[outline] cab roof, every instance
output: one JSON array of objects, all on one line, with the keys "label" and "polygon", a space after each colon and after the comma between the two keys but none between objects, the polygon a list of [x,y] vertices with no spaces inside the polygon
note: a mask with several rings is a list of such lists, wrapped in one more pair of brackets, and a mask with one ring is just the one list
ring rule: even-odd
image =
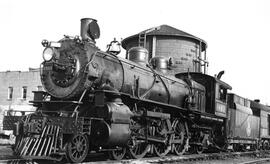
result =
[{"label": "cab roof", "polygon": [[203,79],[204,78],[206,80],[208,80],[216,82],[220,84],[227,89],[231,90],[232,88],[231,86],[223,81],[222,81],[219,79],[215,77],[205,74],[194,72],[188,73],[189,72],[185,73],[179,73],[175,75],[175,77],[180,78],[183,76],[187,76],[190,75],[191,77]]}]

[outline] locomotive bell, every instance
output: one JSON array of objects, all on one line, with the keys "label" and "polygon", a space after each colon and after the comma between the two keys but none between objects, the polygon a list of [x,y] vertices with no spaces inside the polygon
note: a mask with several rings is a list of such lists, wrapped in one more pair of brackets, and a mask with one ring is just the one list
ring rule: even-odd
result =
[{"label": "locomotive bell", "polygon": [[114,40],[109,43],[111,44],[107,45],[107,52],[108,52],[114,55],[118,55],[121,51],[121,46],[120,42],[117,41],[115,37]]},{"label": "locomotive bell", "polygon": [[81,19],[81,34],[82,40],[87,41],[94,41],[94,40],[99,38],[100,36],[100,31],[99,27],[97,23],[97,20],[90,18],[85,18]]},{"label": "locomotive bell", "polygon": [[142,47],[133,47],[129,49],[128,54],[128,58],[129,60],[144,66],[148,63],[148,50]]}]

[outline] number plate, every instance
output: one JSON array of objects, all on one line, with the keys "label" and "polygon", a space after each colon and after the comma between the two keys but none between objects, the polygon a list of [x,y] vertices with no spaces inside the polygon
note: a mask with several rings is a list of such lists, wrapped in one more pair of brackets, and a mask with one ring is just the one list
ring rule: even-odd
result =
[{"label": "number plate", "polygon": [[47,63],[47,64],[43,66],[43,70],[46,71],[52,71],[53,69],[53,64],[51,63]]},{"label": "number plate", "polygon": [[52,71],[52,66],[46,66],[42,69],[45,71]]}]

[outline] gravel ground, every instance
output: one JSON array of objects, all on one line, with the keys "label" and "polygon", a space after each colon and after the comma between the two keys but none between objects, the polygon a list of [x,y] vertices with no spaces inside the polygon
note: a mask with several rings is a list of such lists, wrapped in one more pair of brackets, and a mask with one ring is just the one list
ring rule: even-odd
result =
[{"label": "gravel ground", "polygon": [[[176,164],[180,163],[187,164],[239,164],[247,161],[251,161],[260,159],[265,158],[269,158],[270,156],[270,154],[266,154],[260,158],[253,156],[237,156],[234,158],[227,158],[216,160],[203,160],[184,162],[159,162],[157,163],[167,164],[165,163]],[[0,163],[4,162],[3,161],[3,160],[14,159],[13,152],[11,146],[12,145],[0,145]],[[107,163],[113,164],[117,163],[132,164],[143,164],[147,163],[148,164],[152,164],[151,160],[147,162],[145,160],[141,159],[139,160],[127,160],[122,162],[118,161],[101,161],[96,163]],[[93,160],[93,156],[91,159]],[[265,161],[264,164],[267,163]],[[90,163],[88,162],[87,162],[85,163]],[[270,164],[270,162],[268,162],[268,163]],[[7,163],[9,163],[8,161]],[[25,163],[27,163],[26,161]],[[95,163],[97,162],[93,162]]]},{"label": "gravel ground", "polygon": [[186,162],[183,164],[237,164],[249,161],[257,160],[251,157],[235,157],[237,158],[231,158],[218,160],[214,160],[198,161]]}]

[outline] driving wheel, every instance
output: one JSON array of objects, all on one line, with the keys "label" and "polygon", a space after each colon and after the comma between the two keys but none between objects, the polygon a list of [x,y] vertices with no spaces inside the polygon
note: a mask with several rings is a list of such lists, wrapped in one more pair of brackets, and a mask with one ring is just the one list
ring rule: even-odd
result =
[{"label": "driving wheel", "polygon": [[157,156],[162,157],[166,156],[170,150],[171,148],[171,146],[168,141],[169,139],[170,141],[171,135],[168,135],[168,129],[166,124],[166,120],[161,120],[159,126],[157,126],[153,129],[155,129],[154,134],[154,136],[161,138],[162,138],[166,141],[163,143],[157,143],[153,144],[154,152]]},{"label": "driving wheel", "polygon": [[128,152],[132,158],[137,159],[139,158],[143,158],[147,153],[150,149],[150,145],[147,141],[145,136],[148,131],[147,132],[147,128],[143,127],[144,128],[134,129],[132,131],[133,136],[131,138],[129,146]]},{"label": "driving wheel", "polygon": [[123,159],[124,155],[125,157],[126,152],[126,148],[121,147],[117,149],[109,152],[110,158],[114,160],[119,160]]},{"label": "driving wheel", "polygon": [[181,155],[185,153],[186,149],[187,140],[185,128],[184,123],[183,123],[178,120],[176,120],[173,125],[174,125],[174,141],[175,141],[177,142],[173,144],[173,152],[177,155]]}]

